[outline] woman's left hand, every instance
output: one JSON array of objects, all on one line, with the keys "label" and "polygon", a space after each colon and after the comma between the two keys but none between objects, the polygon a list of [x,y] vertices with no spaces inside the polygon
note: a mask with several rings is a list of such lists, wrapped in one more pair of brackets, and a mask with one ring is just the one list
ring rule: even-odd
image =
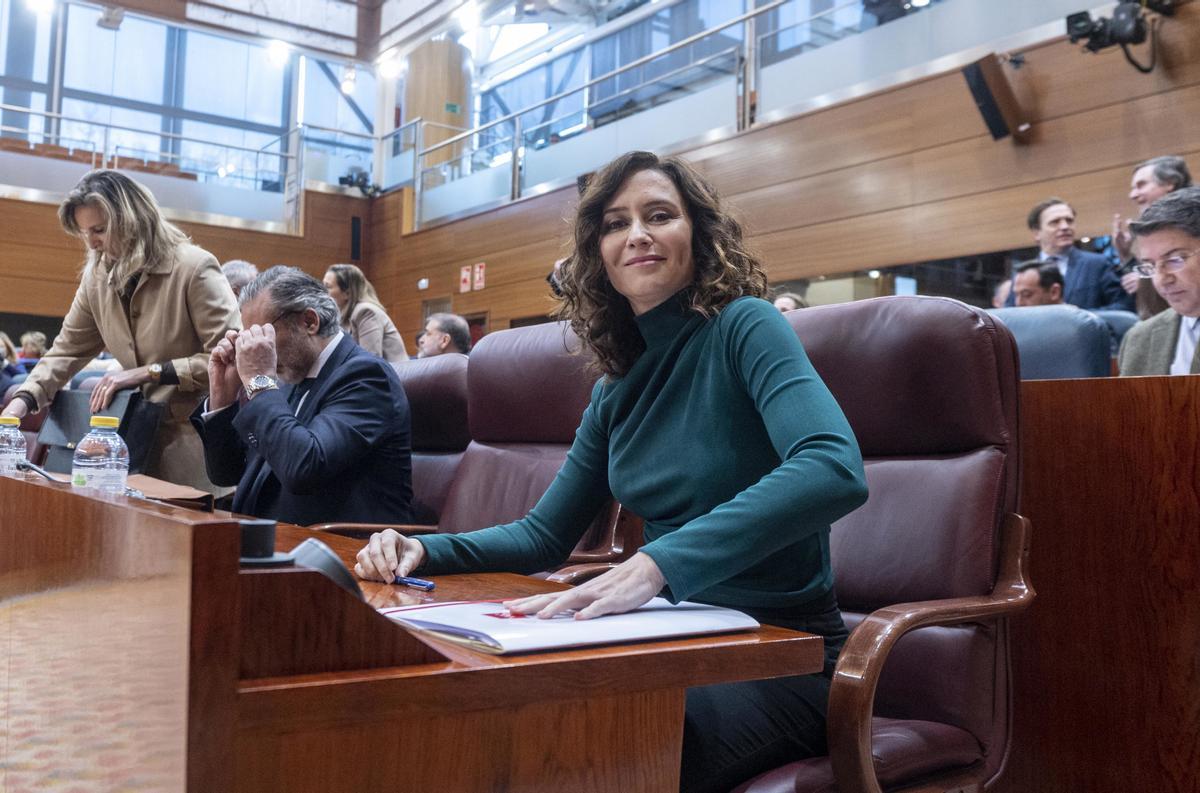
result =
[{"label": "woman's left hand", "polygon": [[567,591],[534,596],[505,602],[505,606],[514,612],[525,614],[535,613],[538,618],[548,618],[574,608],[576,619],[586,619],[603,615],[628,612],[644,604],[659,593],[665,584],[665,580],[655,561],[648,555],[640,552],[602,575]]},{"label": "woman's left hand", "polygon": [[109,407],[117,391],[127,388],[137,387],[151,381],[147,367],[139,367],[135,369],[106,373],[92,391],[90,401],[90,409],[92,413],[97,413]]}]

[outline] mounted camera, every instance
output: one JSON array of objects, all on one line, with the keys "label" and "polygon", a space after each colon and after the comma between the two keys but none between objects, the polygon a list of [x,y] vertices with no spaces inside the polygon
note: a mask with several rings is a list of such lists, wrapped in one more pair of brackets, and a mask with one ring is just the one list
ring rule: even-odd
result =
[{"label": "mounted camera", "polygon": [[1129,52],[1128,47],[1146,42],[1149,31],[1152,36],[1155,30],[1148,24],[1143,12],[1148,9],[1164,16],[1173,16],[1177,0],[1144,0],[1144,2],[1122,2],[1117,4],[1111,19],[1102,17],[1093,19],[1088,11],[1071,14],[1066,19],[1067,32],[1071,43],[1085,42],[1084,49],[1094,53],[1112,46],[1120,46],[1131,64],[1143,72],[1152,71],[1156,62],[1155,42],[1152,41],[1151,63],[1147,66],[1138,63]]},{"label": "mounted camera", "polygon": [[381,188],[377,185],[371,184],[369,175],[365,170],[356,167],[351,169],[348,174],[338,177],[338,185],[348,187],[357,187],[364,196],[369,197],[373,197],[381,192]]}]

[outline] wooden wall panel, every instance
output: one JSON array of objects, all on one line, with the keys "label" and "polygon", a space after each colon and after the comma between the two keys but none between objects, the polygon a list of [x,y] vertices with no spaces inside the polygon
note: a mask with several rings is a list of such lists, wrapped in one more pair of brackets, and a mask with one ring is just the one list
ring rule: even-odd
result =
[{"label": "wooden wall panel", "polygon": [[[772,279],[780,280],[1009,249],[1032,244],[1024,220],[1029,208],[1044,197],[1060,194],[1076,207],[1081,234],[1105,234],[1114,212],[1128,213],[1133,208],[1126,197],[1131,169],[1140,160],[1166,152],[1185,155],[1200,169],[1200,132],[1192,122],[1200,108],[1200,7],[1191,3],[1162,25],[1159,70],[1148,76],[1134,71],[1117,50],[1092,56],[1061,38],[1026,49],[1026,64],[1016,71],[1006,66],[1016,94],[1033,110],[1033,142],[1025,146],[990,139],[960,72],[956,70],[756,129],[683,153],[715,183],[747,228],[751,245],[763,255]],[[575,190],[566,188],[460,221],[397,238],[389,228],[387,246],[371,249],[370,272],[398,324],[409,335],[419,329],[421,300],[449,296],[457,312],[490,311],[491,328],[501,328],[511,318],[546,313],[544,277],[554,259],[563,255]],[[459,265],[487,261],[489,286],[481,292],[457,295]],[[429,277],[430,289],[417,295],[414,284],[419,277]]]},{"label": "wooden wall panel", "polygon": [[[66,235],[59,226],[55,205],[0,199],[0,268],[0,311],[49,316],[65,315],[75,291],[84,258],[82,243]],[[196,244],[213,253],[221,262],[240,257],[264,267],[279,264],[296,265],[320,278],[330,263],[349,261],[351,216],[363,217],[364,235],[369,235],[368,217],[371,204],[365,199],[346,195],[308,192],[305,199],[305,235],[301,237],[194,223],[178,223]]]}]

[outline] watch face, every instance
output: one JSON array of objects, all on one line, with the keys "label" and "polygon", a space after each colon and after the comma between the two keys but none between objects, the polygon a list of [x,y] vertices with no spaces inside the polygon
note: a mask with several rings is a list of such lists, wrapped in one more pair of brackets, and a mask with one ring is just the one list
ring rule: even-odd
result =
[{"label": "watch face", "polygon": [[274,378],[266,375],[257,375],[250,380],[249,386],[251,390],[256,391],[276,387],[276,382]]}]

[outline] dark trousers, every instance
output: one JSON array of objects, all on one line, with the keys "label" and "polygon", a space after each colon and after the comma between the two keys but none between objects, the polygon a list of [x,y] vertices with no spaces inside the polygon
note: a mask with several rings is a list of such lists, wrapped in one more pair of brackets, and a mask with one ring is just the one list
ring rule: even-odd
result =
[{"label": "dark trousers", "polygon": [[790,609],[742,609],[760,622],[825,636],[825,667],[822,673],[693,688],[687,690],[680,788],[683,793],[726,793],[751,777],[787,763],[826,754],[826,719],[829,688],[834,666],[848,634],[832,592],[820,600]]}]

